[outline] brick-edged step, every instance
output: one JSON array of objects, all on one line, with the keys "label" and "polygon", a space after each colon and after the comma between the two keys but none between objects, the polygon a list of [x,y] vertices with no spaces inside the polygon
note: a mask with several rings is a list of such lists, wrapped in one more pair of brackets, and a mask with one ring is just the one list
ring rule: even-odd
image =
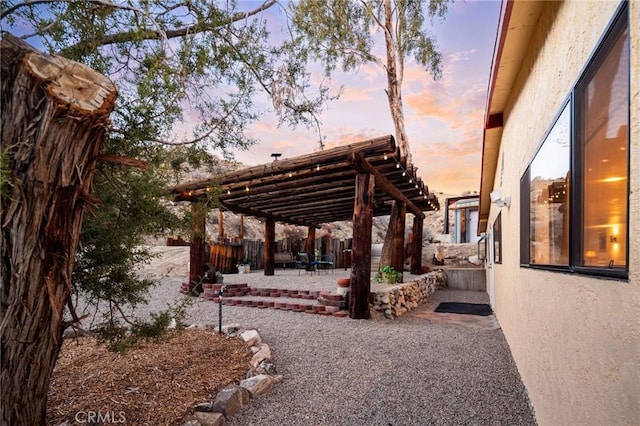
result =
[{"label": "brick-edged step", "polygon": [[[341,309],[346,305],[344,296],[326,291],[301,290],[270,288],[252,288],[244,284],[229,284],[222,298],[224,304],[230,306],[255,307],[262,309],[272,309],[323,315],[332,315],[338,317],[348,316],[348,312]],[[222,285],[216,284],[204,286],[205,292],[204,297],[219,304],[218,292]]]},{"label": "brick-edged step", "polygon": [[[223,297],[231,297],[235,296],[240,297],[245,296],[250,290],[247,283],[241,283],[237,284],[227,284],[225,290]],[[224,284],[202,284],[203,292],[201,295],[201,297],[212,300],[218,296],[220,291]]]}]

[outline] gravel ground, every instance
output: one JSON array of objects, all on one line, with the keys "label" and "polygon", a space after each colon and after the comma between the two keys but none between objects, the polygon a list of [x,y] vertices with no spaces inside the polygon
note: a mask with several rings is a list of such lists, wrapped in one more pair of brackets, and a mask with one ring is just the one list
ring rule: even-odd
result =
[{"label": "gravel ground", "polygon": [[[481,330],[454,324],[435,324],[409,313],[395,320],[355,320],[268,309],[223,306],[223,324],[238,323],[245,327],[257,329],[263,339],[272,349],[273,361],[284,380],[266,394],[252,400],[248,408],[228,421],[226,425],[467,425],[534,425],[535,420],[527,395],[501,330]],[[316,290],[334,290],[339,276],[348,276],[349,271],[337,270],[332,274],[309,275],[293,270],[277,269],[273,277],[265,277],[262,270],[246,274],[225,275],[225,284],[246,282],[253,287],[263,287]],[[154,291],[149,305],[136,312],[142,316],[180,298],[181,263],[177,260],[169,271],[152,268],[161,281]],[[414,312],[422,310],[432,311],[440,301],[488,302],[487,293],[447,290],[434,293],[432,300]],[[198,298],[189,310],[189,322],[218,324],[218,305]]]}]

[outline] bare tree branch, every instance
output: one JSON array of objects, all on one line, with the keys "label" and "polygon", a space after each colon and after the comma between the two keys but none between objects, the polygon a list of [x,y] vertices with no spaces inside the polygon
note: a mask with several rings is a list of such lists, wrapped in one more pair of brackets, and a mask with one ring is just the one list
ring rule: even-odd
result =
[{"label": "bare tree branch", "polygon": [[[191,25],[181,28],[167,31],[153,30],[150,29],[141,31],[127,31],[104,36],[103,38],[96,40],[84,40],[77,43],[62,50],[60,54],[64,54],[77,49],[82,50],[86,47],[95,46],[105,46],[117,43],[124,43],[142,39],[149,40],[171,39],[185,36],[192,34],[216,30],[216,29],[227,26],[235,22],[246,19],[263,11],[271,7],[277,3],[276,0],[267,0],[260,6],[248,12],[238,12],[234,14],[226,20],[212,25],[205,21],[199,21]],[[56,0],[47,0],[51,2]]]}]

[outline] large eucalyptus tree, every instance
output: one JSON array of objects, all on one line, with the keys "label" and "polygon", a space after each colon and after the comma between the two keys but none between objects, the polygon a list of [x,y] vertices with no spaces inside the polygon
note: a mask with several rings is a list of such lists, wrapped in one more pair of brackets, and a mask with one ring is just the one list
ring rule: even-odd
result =
[{"label": "large eucalyptus tree", "polygon": [[[344,71],[354,71],[362,64],[371,63],[380,66],[386,75],[387,83],[385,91],[395,129],[395,136],[401,155],[411,162],[411,152],[405,125],[402,91],[406,58],[412,58],[436,79],[441,76],[441,55],[437,50],[435,40],[427,28],[427,18],[444,17],[448,8],[448,0],[430,0],[426,1],[404,0],[336,0],[327,2],[323,0],[302,0],[291,3],[291,15],[298,38],[296,42],[311,58],[322,61],[326,74],[331,75],[338,67]],[[387,232],[381,258],[381,264],[391,264],[391,233]],[[383,55],[377,56],[374,52],[374,44],[383,42],[385,47]],[[392,218],[400,213],[396,203],[391,214]]]}]

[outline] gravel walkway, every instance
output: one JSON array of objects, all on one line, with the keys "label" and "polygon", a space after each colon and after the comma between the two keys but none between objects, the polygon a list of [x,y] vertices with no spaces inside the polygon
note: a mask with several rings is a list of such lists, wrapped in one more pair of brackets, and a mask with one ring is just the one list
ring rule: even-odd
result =
[{"label": "gravel walkway", "polygon": [[[501,330],[476,329],[456,324],[437,324],[419,317],[416,313],[433,310],[440,301],[488,302],[487,293],[447,290],[435,292],[430,302],[396,320],[355,320],[268,309],[223,306],[223,324],[237,323],[245,327],[256,328],[273,352],[273,361],[284,380],[266,394],[254,399],[244,411],[227,421],[226,425],[461,425],[535,425],[535,419],[525,390]],[[247,274],[225,275],[225,283],[248,283],[253,287],[262,287],[335,291],[337,277],[349,275],[349,271],[337,270],[332,274],[309,275],[293,270],[277,269],[273,277],[265,277],[262,270]],[[179,285],[184,279],[167,274],[161,280],[152,297],[150,305],[136,313],[143,316],[148,312],[166,307],[166,303],[179,299]],[[218,305],[198,298],[189,311],[189,322],[218,324]]]}]

